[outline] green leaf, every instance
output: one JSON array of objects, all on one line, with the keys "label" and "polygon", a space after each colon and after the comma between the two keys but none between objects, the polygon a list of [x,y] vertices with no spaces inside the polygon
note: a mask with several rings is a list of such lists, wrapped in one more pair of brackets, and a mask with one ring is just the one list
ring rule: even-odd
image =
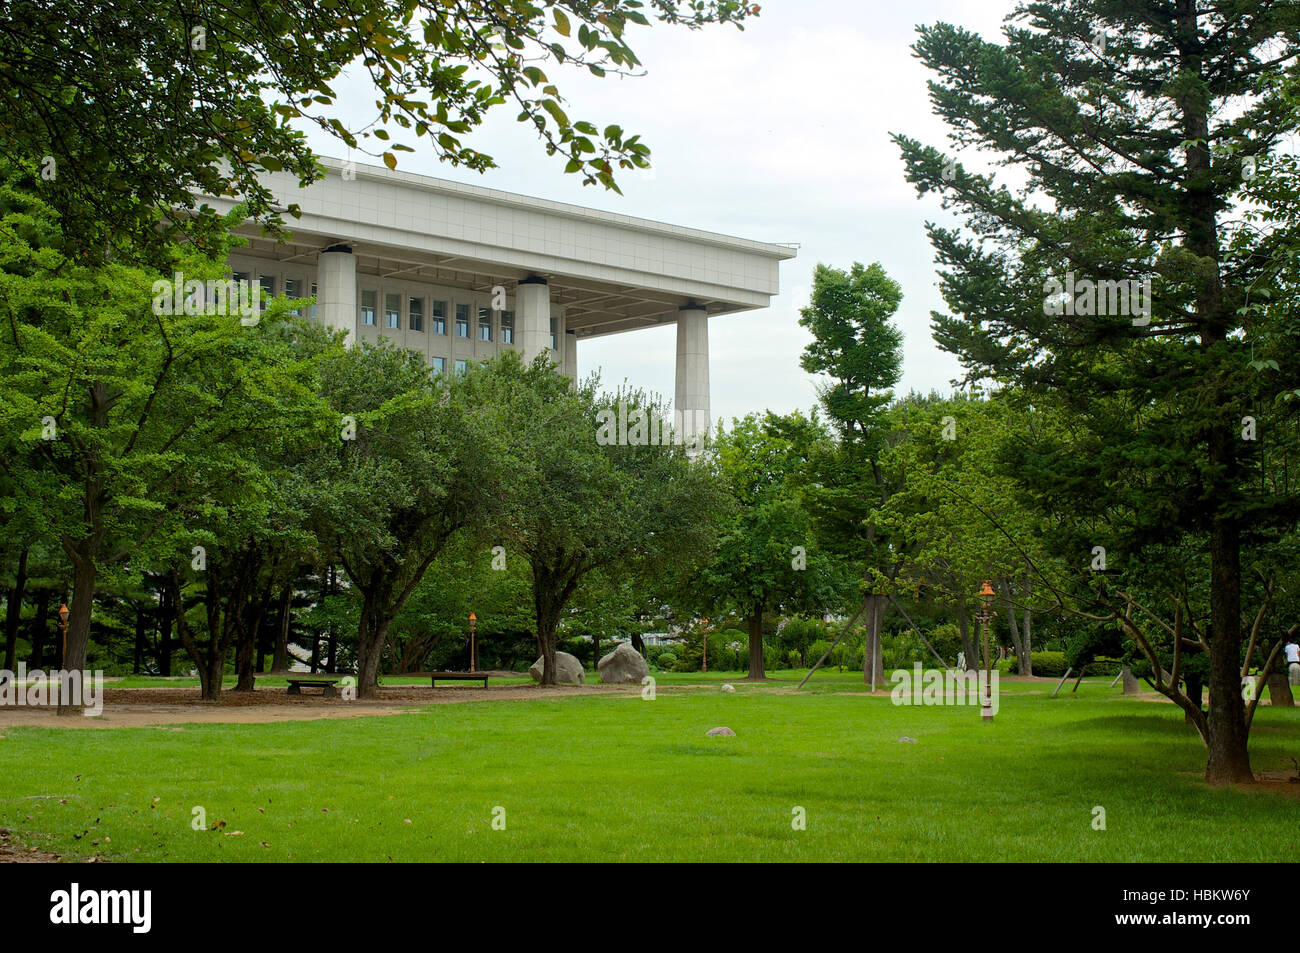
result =
[{"label": "green leaf", "polygon": [[562,128],[568,128],[570,124],[569,120],[567,116],[556,101],[551,99],[543,99],[541,103],[542,108],[546,110],[555,120],[558,125]]}]

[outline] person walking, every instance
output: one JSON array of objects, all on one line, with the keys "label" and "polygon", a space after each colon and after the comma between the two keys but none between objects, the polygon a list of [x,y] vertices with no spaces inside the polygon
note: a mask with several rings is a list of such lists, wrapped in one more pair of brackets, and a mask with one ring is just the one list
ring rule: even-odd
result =
[{"label": "person walking", "polygon": [[1289,673],[1289,685],[1294,686],[1300,686],[1300,646],[1297,642],[1295,636],[1291,636],[1286,644],[1285,649]]}]

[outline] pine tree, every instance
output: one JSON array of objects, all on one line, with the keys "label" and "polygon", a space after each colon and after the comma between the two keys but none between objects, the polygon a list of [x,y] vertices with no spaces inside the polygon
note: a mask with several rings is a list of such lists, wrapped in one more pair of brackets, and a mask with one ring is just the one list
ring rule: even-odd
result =
[{"label": "pine tree", "polygon": [[943,272],[942,289],[951,314],[934,314],[935,340],[962,359],[970,377],[1016,383],[1037,397],[1054,400],[1078,421],[1075,441],[1027,460],[1023,475],[1085,524],[1110,525],[1120,576],[1094,575],[1088,589],[1131,637],[1140,638],[1156,611],[1121,589],[1124,567],[1138,567],[1156,545],[1184,543],[1205,556],[1205,575],[1169,573],[1167,593],[1189,640],[1203,601],[1210,673],[1206,780],[1228,784],[1252,779],[1241,685],[1243,540],[1265,540],[1287,522],[1294,498],[1267,488],[1245,418],[1263,406],[1262,428],[1295,426],[1276,402],[1286,374],[1262,375],[1252,366],[1248,293],[1268,287],[1267,232],[1243,227],[1233,208],[1258,165],[1269,162],[1298,121],[1269,79],[1297,69],[1300,6],[1259,0],[1057,0],[1022,4],[1009,19],[1000,45],[945,23],[921,28],[914,51],[934,73],[930,97],[956,145],[994,152],[1024,180],[1009,188],[904,135],[896,135],[910,180],[921,194],[936,191],[965,218],[965,228],[927,226]]}]

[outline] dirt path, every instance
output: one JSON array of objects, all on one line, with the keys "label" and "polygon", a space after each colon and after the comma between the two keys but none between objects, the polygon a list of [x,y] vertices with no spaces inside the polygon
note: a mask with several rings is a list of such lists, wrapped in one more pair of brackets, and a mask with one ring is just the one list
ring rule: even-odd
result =
[{"label": "dirt path", "polygon": [[516,685],[488,688],[399,686],[381,689],[378,699],[350,701],[313,695],[290,696],[283,687],[260,688],[251,693],[236,693],[226,689],[218,702],[201,702],[199,688],[161,688],[105,689],[103,714],[93,717],[60,717],[50,708],[0,707],[0,732],[11,727],[105,728],[196,723],[225,723],[246,724],[393,715],[424,706],[484,701],[515,701],[593,695],[614,697],[639,695],[640,686],[551,686]]},{"label": "dirt path", "polygon": [[43,863],[56,862],[60,860],[60,855],[41,851],[35,848],[25,848],[11,839],[11,832],[6,829],[0,828],[0,863]]}]

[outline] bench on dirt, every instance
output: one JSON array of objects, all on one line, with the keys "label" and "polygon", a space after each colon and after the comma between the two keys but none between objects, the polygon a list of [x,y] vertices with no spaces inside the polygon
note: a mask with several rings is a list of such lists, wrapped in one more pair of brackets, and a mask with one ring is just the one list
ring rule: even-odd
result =
[{"label": "bench on dirt", "polygon": [[452,681],[481,681],[484,688],[488,688],[488,675],[480,672],[434,672],[429,674],[431,675],[431,687],[437,687],[437,680]]},{"label": "bench on dirt", "polygon": [[339,680],[331,678],[287,678],[289,695],[301,695],[303,687],[314,688],[322,688],[323,697],[337,697],[335,686]]}]

